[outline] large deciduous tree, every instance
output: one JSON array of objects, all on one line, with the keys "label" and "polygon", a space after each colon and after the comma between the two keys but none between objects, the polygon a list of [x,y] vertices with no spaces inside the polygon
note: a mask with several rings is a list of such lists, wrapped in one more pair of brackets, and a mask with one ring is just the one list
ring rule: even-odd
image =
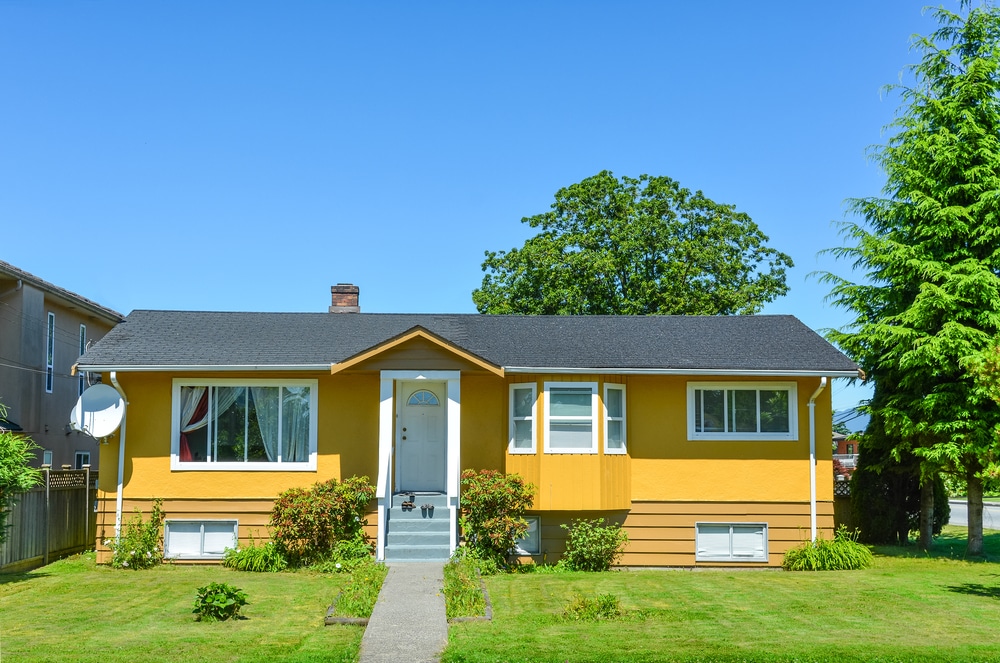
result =
[{"label": "large deciduous tree", "polygon": [[766,246],[768,239],[746,213],[738,212],[733,205],[715,203],[699,191],[693,193],[668,177],[616,178],[611,172],[605,171],[558,191],[549,212],[521,219],[540,232],[518,249],[485,253],[483,286],[472,293],[478,312],[498,314],[751,314],[787,291],[785,269],[793,264],[788,256]]},{"label": "large deciduous tree", "polygon": [[852,208],[865,222],[843,224],[843,234],[856,245],[833,251],[865,272],[865,283],[854,283],[827,273],[834,301],[855,314],[851,327],[829,335],[863,367],[876,386],[872,407],[897,459],[913,455],[921,464],[921,545],[930,546],[934,479],[941,470],[965,474],[969,484],[969,554],[982,554],[981,473],[996,449],[1000,409],[967,368],[969,361],[991,346],[1000,329],[1000,73],[1000,12],[987,4],[975,7],[965,2],[960,13],[935,9],[939,28],[928,37],[915,37],[914,45],[921,57],[911,68],[913,84],[893,86],[901,95],[902,106],[890,126],[888,143],[873,149],[873,157],[887,175],[883,196],[852,200]]}]

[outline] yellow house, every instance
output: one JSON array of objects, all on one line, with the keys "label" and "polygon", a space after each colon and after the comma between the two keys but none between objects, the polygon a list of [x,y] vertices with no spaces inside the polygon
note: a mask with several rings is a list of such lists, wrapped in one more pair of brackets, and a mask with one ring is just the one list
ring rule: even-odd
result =
[{"label": "yellow house", "polygon": [[857,376],[857,366],[793,316],[505,316],[359,313],[356,287],[339,285],[328,314],[135,311],[80,359],[77,369],[103,373],[127,403],[124,420],[101,453],[98,550],[107,559],[102,543],[135,508],[148,512],[153,499],[161,498],[166,515],[165,550],[168,557],[196,561],[219,560],[225,547],[266,535],[272,500],[284,489],[365,474],[377,485],[377,501],[368,520],[380,560],[445,559],[459,543],[459,474],[469,468],[517,472],[535,486],[535,499],[520,553],[553,562],[564,549],[563,523],[596,516],[623,523],[631,539],[620,563],[631,566],[778,565],[787,548],[818,534],[833,535],[830,379]]}]

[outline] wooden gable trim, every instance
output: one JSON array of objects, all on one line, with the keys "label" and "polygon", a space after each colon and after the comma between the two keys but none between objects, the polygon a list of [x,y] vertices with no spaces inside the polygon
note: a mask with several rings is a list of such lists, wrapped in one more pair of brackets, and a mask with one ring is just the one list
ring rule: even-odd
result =
[{"label": "wooden gable trim", "polygon": [[331,364],[330,369],[331,375],[354,367],[390,350],[398,348],[415,339],[422,339],[442,349],[499,377],[504,377],[504,368],[493,364],[438,336],[421,327],[415,327],[394,338],[388,340],[339,363]]}]

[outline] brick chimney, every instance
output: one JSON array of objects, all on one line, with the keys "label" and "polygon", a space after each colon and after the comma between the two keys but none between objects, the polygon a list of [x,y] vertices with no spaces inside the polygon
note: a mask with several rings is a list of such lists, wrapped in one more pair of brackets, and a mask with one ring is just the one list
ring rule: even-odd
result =
[{"label": "brick chimney", "polygon": [[359,300],[359,288],[352,284],[340,283],[331,287],[331,294],[332,304],[329,308],[330,313],[360,313]]}]

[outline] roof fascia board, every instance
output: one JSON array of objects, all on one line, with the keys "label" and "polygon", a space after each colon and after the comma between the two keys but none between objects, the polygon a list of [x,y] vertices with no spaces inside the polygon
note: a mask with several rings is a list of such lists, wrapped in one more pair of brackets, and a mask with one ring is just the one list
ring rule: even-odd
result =
[{"label": "roof fascia board", "polygon": [[513,374],[542,373],[557,374],[642,375],[681,375],[738,376],[803,377],[841,377],[854,378],[863,377],[859,371],[785,370],[763,370],[699,369],[662,369],[652,368],[648,369],[634,368],[568,368],[538,367],[505,367],[505,372]]},{"label": "roof fascia board", "polygon": [[169,372],[192,371],[212,371],[227,372],[250,371],[329,371],[332,364],[324,363],[322,364],[292,364],[284,365],[280,364],[268,365],[207,365],[203,364],[163,365],[95,365],[76,364],[73,368],[74,374],[79,371],[98,372]]},{"label": "roof fascia board", "polygon": [[400,346],[416,338],[421,338],[483,369],[500,377],[504,376],[504,368],[490,363],[420,327],[417,327],[399,336],[377,345],[342,362],[331,365],[330,370],[331,374],[335,374],[358,365],[382,353]]}]

